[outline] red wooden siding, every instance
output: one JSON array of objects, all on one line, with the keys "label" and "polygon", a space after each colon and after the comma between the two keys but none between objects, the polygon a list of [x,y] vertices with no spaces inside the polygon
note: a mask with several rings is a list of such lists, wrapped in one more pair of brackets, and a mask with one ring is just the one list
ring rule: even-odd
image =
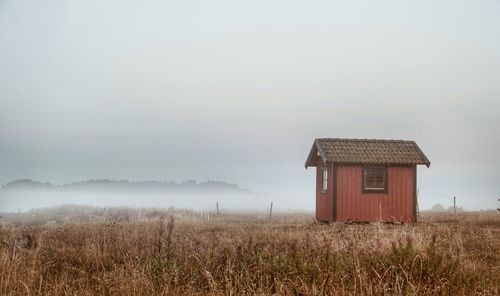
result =
[{"label": "red wooden siding", "polygon": [[322,178],[323,162],[319,159],[316,171],[316,219],[320,221],[329,222],[333,221],[332,203],[333,189],[333,172],[331,163],[328,166],[328,178],[327,191],[325,192],[322,191]]},{"label": "red wooden siding", "polygon": [[[368,222],[383,221],[394,221],[409,222],[414,221],[414,182],[415,166],[394,166],[388,167],[387,174],[387,194],[373,193],[362,193],[362,174],[363,170],[362,166],[345,165],[347,166],[336,166],[336,209],[336,221],[364,221]],[[323,208],[326,204],[329,206],[328,210],[332,211],[331,202],[322,201],[323,197],[317,194],[317,207],[316,212],[321,214],[316,217],[328,217]],[[318,177],[321,173],[321,168],[318,167]],[[317,183],[317,187],[320,191],[321,183]],[[327,192],[332,200],[333,194]],[[321,182],[321,175],[318,180]]]}]

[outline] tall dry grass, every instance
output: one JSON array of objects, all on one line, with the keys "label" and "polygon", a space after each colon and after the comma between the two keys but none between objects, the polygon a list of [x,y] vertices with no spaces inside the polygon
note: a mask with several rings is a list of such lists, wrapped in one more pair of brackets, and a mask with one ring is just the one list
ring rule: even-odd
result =
[{"label": "tall dry grass", "polygon": [[423,295],[497,295],[500,278],[500,218],[494,213],[485,218],[468,217],[434,222],[420,222],[416,225],[356,224],[351,225],[337,224],[325,225],[313,223],[311,217],[282,215],[272,220],[240,216],[223,215],[208,221],[177,213],[165,215],[140,222],[74,223],[70,222],[44,225],[10,224],[0,229],[0,295],[273,295],[377,295],[388,294]]}]

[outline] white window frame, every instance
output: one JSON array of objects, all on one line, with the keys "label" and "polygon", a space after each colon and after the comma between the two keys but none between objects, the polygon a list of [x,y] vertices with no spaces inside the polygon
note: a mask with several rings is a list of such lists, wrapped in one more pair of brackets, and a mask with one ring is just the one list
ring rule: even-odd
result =
[{"label": "white window frame", "polygon": [[[387,167],[375,166],[367,166],[363,167],[363,173],[362,188],[364,193],[387,193]],[[382,183],[383,183],[381,187],[368,187],[367,176],[369,171],[373,171],[371,170],[377,170],[382,172]]]},{"label": "white window frame", "polygon": [[328,169],[329,168],[325,167],[323,168],[322,169],[322,190],[323,192],[328,190]]}]

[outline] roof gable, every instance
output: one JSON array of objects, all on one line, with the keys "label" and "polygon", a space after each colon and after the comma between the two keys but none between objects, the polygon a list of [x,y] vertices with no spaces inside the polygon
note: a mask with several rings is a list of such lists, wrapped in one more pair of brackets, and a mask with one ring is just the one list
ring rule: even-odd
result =
[{"label": "roof gable", "polygon": [[371,164],[394,165],[409,165],[424,164],[429,168],[430,162],[414,141],[398,140],[359,139],[321,138],[317,138],[314,142],[305,164],[306,168],[310,166],[317,166],[314,161],[315,156],[320,156],[324,163],[331,162],[341,164]]}]

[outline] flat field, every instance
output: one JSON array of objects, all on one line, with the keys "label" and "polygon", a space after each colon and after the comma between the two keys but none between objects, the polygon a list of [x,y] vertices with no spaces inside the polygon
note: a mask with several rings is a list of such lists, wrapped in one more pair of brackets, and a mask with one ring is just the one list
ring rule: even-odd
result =
[{"label": "flat field", "polygon": [[0,232],[0,295],[305,295],[499,295],[500,271],[500,212],[463,213],[457,217],[445,214],[421,215],[418,224],[348,224],[336,223],[328,225],[315,222],[311,214],[278,214],[269,219],[264,215],[240,214],[211,215],[209,219],[188,211],[145,211],[137,216],[137,210],[103,210],[83,213],[77,209],[64,214],[47,212],[10,215],[4,215]]}]

